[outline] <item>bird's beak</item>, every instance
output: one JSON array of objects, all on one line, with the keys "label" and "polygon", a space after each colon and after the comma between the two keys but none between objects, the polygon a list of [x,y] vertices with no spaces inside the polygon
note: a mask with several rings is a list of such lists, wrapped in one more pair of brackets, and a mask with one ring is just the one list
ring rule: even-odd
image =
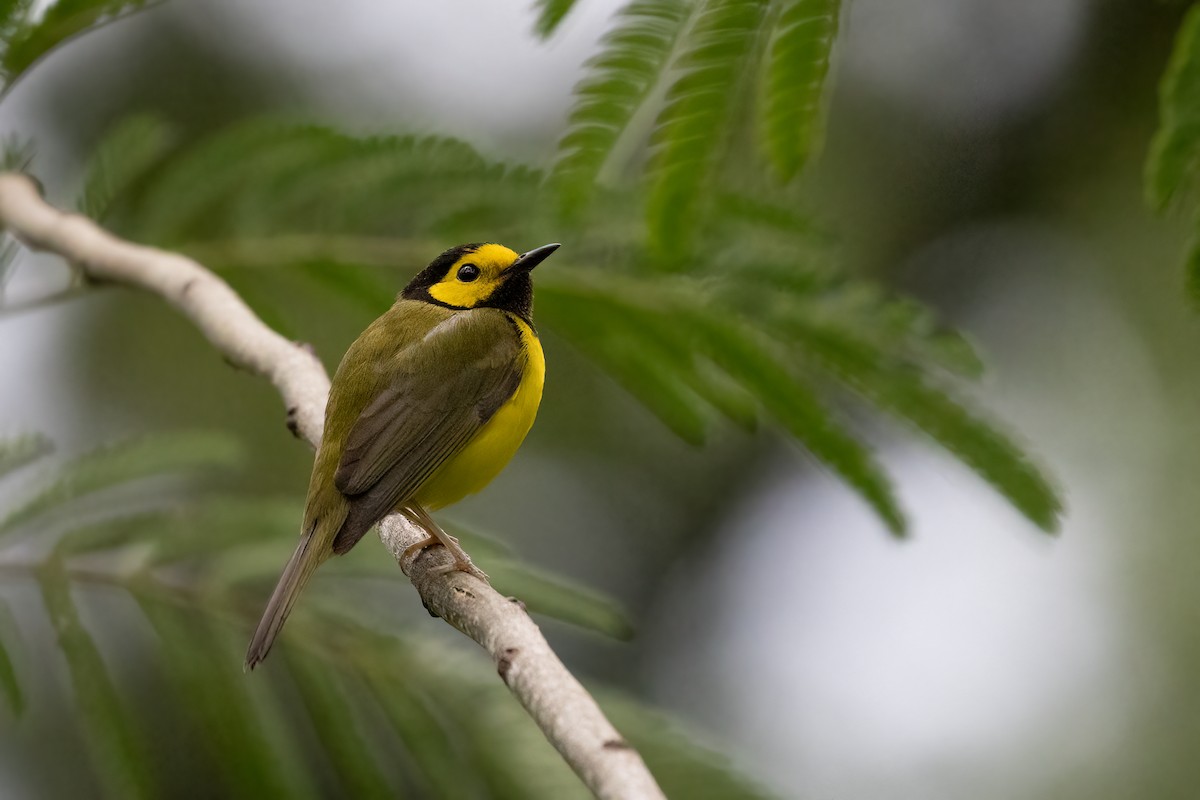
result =
[{"label": "bird's beak", "polygon": [[509,267],[505,272],[523,272],[527,273],[543,261],[561,246],[559,243],[550,243],[534,249],[520,255]]}]

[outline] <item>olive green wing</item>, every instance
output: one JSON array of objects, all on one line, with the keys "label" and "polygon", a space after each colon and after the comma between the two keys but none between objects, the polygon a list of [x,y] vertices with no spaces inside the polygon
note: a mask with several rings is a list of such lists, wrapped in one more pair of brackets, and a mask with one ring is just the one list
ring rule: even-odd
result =
[{"label": "olive green wing", "polygon": [[390,381],[364,409],[347,436],[333,485],[350,500],[350,512],[332,546],[339,554],[351,548],[373,524],[413,495],[438,467],[458,453],[516,390],[522,376],[526,358],[518,331],[505,314],[487,308],[456,314],[434,327],[423,339],[399,351],[389,366]]}]

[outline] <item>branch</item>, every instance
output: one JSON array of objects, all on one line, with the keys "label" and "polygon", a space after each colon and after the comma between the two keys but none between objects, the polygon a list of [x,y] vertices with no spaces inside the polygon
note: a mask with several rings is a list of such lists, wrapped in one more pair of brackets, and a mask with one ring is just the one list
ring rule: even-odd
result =
[{"label": "branch", "polygon": [[[283,397],[290,429],[314,447],[320,442],[330,381],[321,363],[307,345],[290,341],[266,326],[225,282],[190,258],[120,240],[83,216],[65,213],[44,202],[32,180],[22,174],[0,174],[0,226],[31,249],[52,252],[79,266],[89,279],[128,285],[158,295],[182,312],[231,363],[270,379]],[[519,601],[501,596],[489,584],[462,572],[440,573],[439,567],[453,562],[443,547],[433,547],[405,558],[406,547],[428,538],[425,530],[401,514],[390,515],[379,524],[380,537],[418,591],[424,606],[488,650],[499,674],[548,739],[596,797],[606,800],[652,800],[664,797],[637,752],[619,735],[588,693],[559,660]]]}]

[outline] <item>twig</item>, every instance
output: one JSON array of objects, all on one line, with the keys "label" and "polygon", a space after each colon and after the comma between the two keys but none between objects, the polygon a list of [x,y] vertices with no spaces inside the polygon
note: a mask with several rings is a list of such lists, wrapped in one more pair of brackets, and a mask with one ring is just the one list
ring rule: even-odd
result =
[{"label": "twig", "polygon": [[[266,326],[225,282],[193,260],[181,255],[120,240],[85,217],[62,212],[43,201],[33,181],[22,174],[0,174],[0,225],[29,248],[53,252],[80,266],[89,279],[133,286],[158,295],[185,314],[231,363],[270,379],[282,395],[290,428],[315,448],[321,437],[329,380],[324,368],[307,345],[289,341]],[[598,799],[644,800],[664,797],[637,752],[624,741],[587,692],[558,659],[520,602],[502,596],[486,583],[462,572],[438,573],[453,560],[440,546],[403,558],[406,547],[427,538],[425,530],[398,513],[380,523],[380,537],[418,591],[426,608],[486,648],[497,665],[497,672],[557,750]]]}]

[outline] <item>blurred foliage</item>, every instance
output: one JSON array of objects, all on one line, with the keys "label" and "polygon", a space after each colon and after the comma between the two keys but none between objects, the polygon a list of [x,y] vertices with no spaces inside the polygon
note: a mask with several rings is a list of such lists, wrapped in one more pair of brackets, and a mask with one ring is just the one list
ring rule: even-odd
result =
[{"label": "blurred foliage", "polygon": [[[1061,505],[1050,483],[995,424],[968,410],[948,380],[950,373],[975,375],[979,362],[961,336],[940,328],[923,309],[843,273],[826,237],[778,178],[795,175],[814,146],[820,121],[821,93],[839,12],[836,1],[713,0],[698,4],[636,0],[622,10],[581,86],[554,168],[547,174],[522,166],[489,162],[464,143],[445,138],[382,135],[358,139],[327,127],[270,118],[250,119],[198,140],[183,141],[167,121],[140,114],[119,125],[94,151],[79,206],[127,237],[190,253],[239,283],[239,272],[272,270],[280,279],[339,294],[376,313],[389,303],[397,283],[449,243],[487,238],[515,243],[567,239],[563,266],[539,278],[539,318],[593,359],[685,440],[702,443],[716,417],[750,428],[764,415],[860,492],[894,533],[904,533],[905,519],[888,479],[859,436],[830,404],[843,389],[903,418],[968,463],[1038,525],[1052,531]],[[732,169],[728,142],[758,124],[775,174]],[[650,102],[660,104],[650,139],[625,153],[620,141],[636,133],[639,110]],[[762,76],[761,115],[741,113],[752,84]],[[251,296],[270,322],[286,325],[286,309],[271,308],[271,297]],[[600,173],[615,159],[629,162],[614,171],[628,179],[603,181]],[[814,346],[814,328],[843,346]],[[569,4],[545,4],[544,13],[566,14]]]},{"label": "blurred foliage", "polygon": [[544,37],[552,34],[557,28],[575,4],[575,0],[536,0],[536,6],[538,14],[535,29],[538,34]]},{"label": "blurred foliage", "polygon": [[[211,489],[189,489],[198,473],[219,464],[227,472],[237,470],[238,444],[220,433],[192,432],[144,438],[99,449],[47,469],[15,513],[25,534],[0,553],[0,574],[36,581],[61,654],[95,775],[107,792],[124,798],[176,795],[185,788],[171,783],[179,771],[161,772],[163,758],[211,763],[221,797],[310,796],[331,779],[339,788],[329,794],[349,796],[564,798],[587,796],[578,781],[495,677],[458,651],[411,633],[385,635],[364,626],[356,609],[334,609],[310,602],[293,619],[289,636],[269,668],[277,673],[271,681],[246,681],[230,653],[252,623],[262,591],[276,578],[278,552],[261,546],[274,537],[293,536],[299,505]],[[111,671],[85,613],[91,592],[116,589],[132,597],[158,641],[154,665],[193,725],[178,728],[168,741],[151,736],[150,710],[132,700],[136,690]],[[739,777],[717,755],[689,742],[665,719],[615,695],[600,694],[673,797],[761,798],[766,795]],[[479,537],[457,528],[502,590],[542,600],[549,613],[604,631],[621,633],[629,625],[608,600],[539,572],[530,572]],[[23,686],[40,680],[25,664],[17,670],[9,651],[18,644],[6,609],[0,616],[0,689],[14,712],[25,706]],[[39,436],[0,441],[0,463],[11,476],[21,466],[44,460],[49,448]],[[116,490],[137,487],[167,474],[189,479],[148,508]],[[395,579],[395,564],[384,558],[377,568],[333,563],[322,580]],[[44,556],[29,557],[25,539],[51,546]],[[284,754],[314,751],[299,761]]]},{"label": "blurred foliage", "polygon": [[[1182,196],[1193,202],[1200,178],[1200,5],[1193,5],[1182,23],[1167,69],[1160,86],[1160,126],[1152,142],[1145,173],[1146,194],[1151,204],[1161,212]],[[1198,216],[1188,258],[1189,287],[1194,300],[1200,304],[1200,216]]]},{"label": "blurred foliage", "polygon": [[[797,179],[821,143],[826,84],[842,6],[837,0],[633,0],[620,11],[581,83],[549,169],[495,162],[453,138],[386,134],[359,136],[300,120],[261,116],[197,136],[156,115],[140,114],[120,122],[92,153],[77,207],[126,237],[190,254],[221,273],[276,326],[295,327],[284,292],[261,292],[264,282],[349,302],[365,318],[384,310],[406,278],[448,245],[488,238],[521,247],[557,240],[568,244],[537,282],[537,320],[577,348],[684,440],[702,444],[717,424],[777,427],[855,489],[897,535],[907,524],[890,482],[853,420],[861,405],[892,415],[956,455],[1044,530],[1054,530],[1061,505],[1053,486],[1005,432],[967,401],[965,383],[981,376],[981,362],[966,338],[941,326],[927,308],[846,272],[824,224],[813,216]],[[331,783],[339,794],[567,798],[581,788],[495,679],[417,636],[384,636],[337,612],[312,603],[298,614],[277,664],[290,680],[244,682],[229,656],[280,564],[271,540],[295,537],[298,504],[211,490],[202,498],[168,492],[151,504],[121,499],[122,487],[205,469],[232,470],[240,458],[236,442],[204,433],[161,435],[97,451],[63,465],[3,516],[0,533],[23,544],[40,524],[56,532],[49,556],[36,562],[0,560],[0,567],[37,579],[78,701],[96,774],[114,794],[155,794],[168,777],[153,766],[156,743],[117,676],[110,675],[76,595],[99,585],[132,595],[157,637],[155,664],[197,725],[171,747],[217,765],[223,796],[311,795]],[[466,543],[501,590],[522,598],[531,609],[613,636],[628,636],[632,625],[610,600],[525,566],[495,542],[465,532]],[[614,699],[620,724],[674,797],[760,797],[760,793],[646,711]],[[51,47],[138,4],[63,0],[34,24],[28,3],[0,8],[4,74],[10,82]],[[1164,125],[1160,172],[1190,168],[1186,124]],[[0,686],[14,709],[23,706],[21,663],[0,646]],[[0,447],[0,475],[45,455],[40,439]],[[540,0],[536,31],[549,37],[575,4],[571,0]],[[331,580],[394,578],[393,564],[327,567]]]},{"label": "blurred foliage", "polygon": [[[591,73],[580,85],[552,179],[564,189],[569,208],[583,202],[615,159],[645,136],[644,121],[653,118],[643,169],[647,186],[645,204],[648,241],[667,264],[690,260],[698,248],[697,234],[709,220],[711,204],[730,181],[729,172],[743,171],[734,142],[757,138],[776,177],[787,183],[801,171],[820,141],[825,83],[841,10],[839,0],[706,0],[692,4],[683,0],[635,0],[622,9],[599,54],[589,61]],[[549,3],[538,24],[544,34],[550,7],[561,17],[572,5]]]},{"label": "blurred foliage", "polygon": [[[538,320],[578,347],[687,441],[701,444],[719,417],[752,429],[760,416],[772,420],[861,493],[896,534],[906,525],[888,479],[858,434],[848,427],[832,404],[843,390],[900,417],[963,459],[1040,526],[1053,530],[1060,502],[1038,470],[994,423],[969,409],[954,387],[955,378],[979,375],[979,360],[963,337],[941,327],[921,306],[843,273],[817,223],[782,201],[725,190],[706,216],[699,250],[684,265],[664,263],[638,213],[642,197],[637,187],[595,190],[586,209],[563,213],[555,180],[529,168],[489,162],[463,142],[443,138],[400,136],[351,137],[327,127],[255,118],[206,138],[173,147],[168,123],[138,118],[121,126],[103,143],[85,182],[85,205],[124,236],[192,254],[244,289],[243,278],[270,270],[280,279],[339,295],[376,314],[391,302],[397,286],[442,243],[477,239],[483,226],[499,241],[530,242],[566,239],[571,246],[537,282]],[[286,320],[288,311],[261,295],[255,305],[271,319]]]},{"label": "blurred foliage", "polygon": [[46,5],[36,4],[31,0],[1,0],[0,5],[0,74],[5,85],[10,85],[48,51],[73,37],[149,4],[147,0],[61,0]]}]

